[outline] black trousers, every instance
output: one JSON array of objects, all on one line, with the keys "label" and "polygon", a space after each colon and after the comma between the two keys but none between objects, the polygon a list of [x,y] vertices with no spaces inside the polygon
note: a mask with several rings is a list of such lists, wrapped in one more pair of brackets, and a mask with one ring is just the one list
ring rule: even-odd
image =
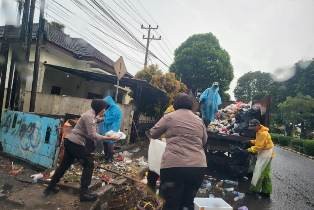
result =
[{"label": "black trousers", "polygon": [[52,188],[56,186],[56,185],[69,167],[74,163],[75,159],[77,159],[83,167],[83,169],[81,179],[81,192],[85,192],[88,190],[88,186],[90,185],[94,167],[94,161],[92,156],[91,155],[84,146],[76,144],[66,139],[64,141],[64,156],[61,163],[57,169],[52,177],[51,181],[48,186],[48,188]]},{"label": "black trousers", "polygon": [[104,149],[105,159],[108,160],[113,160],[114,150],[114,143],[104,141],[103,143]]},{"label": "black trousers", "polygon": [[194,210],[194,198],[196,195],[198,190],[202,183],[206,170],[206,168],[194,167],[180,167],[176,168],[171,168],[161,169],[160,180],[161,178],[160,195],[166,200],[164,205],[163,210],[181,210],[183,209]]},{"label": "black trousers", "polygon": [[156,183],[159,178],[159,175],[158,174],[154,172],[149,170],[147,176],[147,185],[152,191],[156,192]]}]

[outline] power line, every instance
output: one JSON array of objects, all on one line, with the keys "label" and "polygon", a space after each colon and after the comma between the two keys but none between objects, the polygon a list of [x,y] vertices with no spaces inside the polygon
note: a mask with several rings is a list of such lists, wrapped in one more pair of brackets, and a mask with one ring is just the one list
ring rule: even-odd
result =
[{"label": "power line", "polygon": [[[98,39],[93,39],[93,41],[95,41],[99,44],[100,44],[105,48],[116,55],[119,56],[121,55],[121,52],[117,52],[117,48],[114,47],[107,42],[103,41],[103,39],[102,39],[96,35],[92,32],[90,32],[93,36],[88,35],[86,35],[80,32],[76,29],[71,26],[67,25],[66,27],[70,30],[74,32],[79,35],[86,40],[90,40],[91,37],[95,37]],[[130,61],[130,62],[139,66],[140,62],[135,60],[135,58],[131,58],[131,57],[123,53],[122,53],[126,59]],[[48,8],[48,12],[53,13],[59,18],[60,18],[64,21],[62,22],[66,22],[68,21],[54,12],[56,11],[50,10]],[[57,19],[52,15],[48,13],[46,14],[57,21],[61,21]],[[109,46],[110,48],[106,47]],[[113,49],[110,49],[111,48]]]},{"label": "power line", "polygon": [[[118,42],[124,46],[134,50],[136,49],[139,51],[144,51],[145,47],[127,27],[118,18],[122,19],[130,25],[125,18],[123,18],[118,14],[114,14],[118,12],[116,12],[106,4],[102,1],[93,0],[91,1],[85,0],[86,5],[82,3],[82,1],[71,0],[73,4],[79,8],[88,16],[93,19],[93,24],[88,21],[88,25],[95,29],[95,30],[102,31],[102,34]],[[104,26],[109,28],[113,32],[124,40],[128,40],[128,42],[135,46],[135,48],[118,39],[113,39],[114,36],[109,35],[105,30]],[[166,63],[150,50],[149,49],[149,54],[156,59],[162,63],[163,65],[168,66]],[[64,11],[62,12],[63,16],[67,8],[65,6],[65,9],[62,7]],[[134,4],[133,7],[131,6],[134,11]],[[74,15],[73,12],[69,14]],[[54,2],[57,0],[53,0]],[[132,19],[136,20],[135,18]]]},{"label": "power line", "polygon": [[[154,24],[158,24],[154,17],[153,17],[145,7],[141,1],[142,0],[137,0],[138,4],[139,2],[140,7],[142,7],[145,12],[148,16],[152,20]],[[164,36],[164,42],[163,42],[168,50],[171,54],[173,53],[169,46],[168,45],[169,42],[171,46],[172,45],[170,41],[168,40],[166,36]],[[161,34],[165,34],[162,29],[162,28],[161,26],[160,31],[163,33]]]},{"label": "power line", "polygon": [[[118,21],[111,15],[109,14],[107,10],[100,5],[99,4],[97,1],[98,0],[92,0],[93,3],[107,15],[120,27],[128,34],[137,42],[142,46],[144,47],[144,46],[131,32]],[[167,64],[162,60],[155,54],[153,52],[149,51],[149,52],[152,56],[158,60],[164,65],[168,67],[170,66]]]}]

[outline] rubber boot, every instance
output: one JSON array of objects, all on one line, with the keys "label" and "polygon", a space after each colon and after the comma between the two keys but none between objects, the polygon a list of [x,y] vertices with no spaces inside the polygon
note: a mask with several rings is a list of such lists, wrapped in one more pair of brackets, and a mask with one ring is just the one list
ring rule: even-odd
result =
[{"label": "rubber boot", "polygon": [[43,193],[45,197],[49,196],[50,195],[55,194],[59,192],[59,188],[55,186],[48,186],[44,191]]},{"label": "rubber boot", "polygon": [[81,190],[80,195],[80,200],[81,202],[90,201],[96,201],[97,199],[97,195],[89,192],[88,190]]}]

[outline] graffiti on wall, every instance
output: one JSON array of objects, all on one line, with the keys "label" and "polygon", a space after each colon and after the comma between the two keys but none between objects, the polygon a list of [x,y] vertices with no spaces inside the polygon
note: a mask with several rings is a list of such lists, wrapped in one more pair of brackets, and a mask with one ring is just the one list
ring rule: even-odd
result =
[{"label": "graffiti on wall", "polygon": [[40,115],[9,111],[5,111],[1,122],[0,129],[0,141],[3,145],[4,151],[18,157],[23,158],[44,166],[52,165],[54,161],[58,144],[59,136],[58,128],[60,123],[60,120],[52,118],[39,116]]},{"label": "graffiti on wall", "polygon": [[41,128],[41,125],[37,122],[27,122],[27,119],[24,117],[18,120],[17,121],[18,114],[14,114],[16,115],[6,115],[3,122],[1,126],[2,132],[6,134],[6,133],[10,132],[11,135],[19,137],[20,143],[19,145],[21,150],[26,152],[28,151],[35,152],[39,147],[42,142],[41,139],[43,138],[40,132]]}]

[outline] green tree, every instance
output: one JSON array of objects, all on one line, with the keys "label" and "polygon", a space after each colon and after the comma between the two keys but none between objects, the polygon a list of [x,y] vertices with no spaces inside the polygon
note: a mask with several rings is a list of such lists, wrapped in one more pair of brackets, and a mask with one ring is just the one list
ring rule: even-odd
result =
[{"label": "green tree", "polygon": [[254,71],[256,72],[249,72],[240,77],[237,82],[237,85],[234,91],[235,97],[236,99],[245,101],[247,102],[253,100],[260,99],[266,96],[271,94],[271,92],[273,89],[274,82],[269,73],[267,73],[259,71]]},{"label": "green tree", "polygon": [[174,63],[170,66],[170,71],[175,73],[179,77],[183,80],[181,81],[186,84],[194,93],[198,90],[202,91],[210,86],[214,82],[216,81],[220,83],[220,89],[222,93],[228,90],[230,83],[234,77],[233,73],[233,69],[231,64],[229,54],[223,49],[221,47],[217,38],[211,33],[207,33],[205,34],[197,34],[190,37],[178,47],[175,51]]},{"label": "green tree", "polygon": [[283,83],[286,87],[287,89],[287,93],[292,96],[295,96],[299,94],[305,95],[309,95],[313,97],[314,97],[314,59],[310,61],[299,61],[299,62],[295,64],[294,69],[295,67],[295,75],[290,79]]},{"label": "green tree", "polygon": [[300,124],[299,123],[303,124],[306,131],[310,131],[314,129],[314,99],[310,96],[304,96],[300,94],[298,96],[292,97],[288,96],[286,100],[278,105],[278,107],[282,115],[282,120],[286,123]]},{"label": "green tree", "polygon": [[160,69],[159,71],[158,65],[151,64],[153,65],[150,65],[146,68],[141,70],[136,73],[135,78],[143,80],[145,80],[149,83],[150,83],[153,77],[153,76],[158,75],[162,75],[162,71]]}]

